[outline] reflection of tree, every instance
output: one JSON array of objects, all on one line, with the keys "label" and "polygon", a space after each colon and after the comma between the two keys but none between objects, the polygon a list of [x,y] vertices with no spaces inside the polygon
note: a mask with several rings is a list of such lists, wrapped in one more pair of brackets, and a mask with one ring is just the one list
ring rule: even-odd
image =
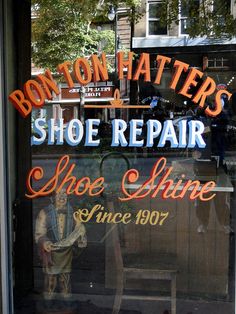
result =
[{"label": "reflection of tree", "polygon": [[[211,38],[219,38],[224,37],[231,38],[235,35],[236,29],[236,20],[230,11],[230,1],[214,0],[204,0],[200,1],[196,0],[183,0],[179,1],[173,0],[163,0],[162,3],[163,8],[162,11],[161,22],[168,25],[170,28],[173,23],[178,23],[180,18],[179,14],[182,8],[182,15],[187,16],[186,23],[186,33],[191,37],[203,36],[205,35]],[[179,6],[181,1],[181,7]]]},{"label": "reflection of tree", "polygon": [[114,54],[115,47],[114,32],[110,30],[106,30],[96,29],[93,22],[98,23],[107,22],[106,17],[110,4],[119,5],[123,5],[138,7],[140,0],[109,1],[107,0],[79,0],[75,1],[61,0],[32,0],[32,16],[34,17],[32,21],[32,58],[35,65],[45,68],[50,68],[55,69],[57,65],[66,60],[74,60],[80,56],[87,56],[102,50],[108,54]]}]

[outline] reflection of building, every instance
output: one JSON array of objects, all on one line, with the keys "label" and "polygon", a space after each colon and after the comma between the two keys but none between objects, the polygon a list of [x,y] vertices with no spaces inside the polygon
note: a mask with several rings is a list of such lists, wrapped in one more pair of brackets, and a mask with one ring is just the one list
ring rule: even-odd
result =
[{"label": "reflection of building", "polygon": [[[179,18],[179,24],[174,24],[169,28],[161,23],[161,1],[147,0],[149,1],[142,1],[142,8],[143,16],[134,27],[134,34],[132,47],[135,53],[139,55],[144,52],[151,53],[151,68],[154,76],[157,67],[156,54],[163,55],[171,57],[173,63],[175,58],[184,62],[189,63],[191,67],[195,67],[212,77],[218,86],[225,83],[230,92],[236,91],[236,82],[234,77],[234,73],[236,69],[236,64],[234,58],[236,47],[236,38],[228,40],[224,38],[220,39],[216,39],[204,37],[198,37],[193,39],[189,37],[187,29],[190,23],[188,1],[184,5],[180,5]],[[152,86],[165,98],[167,98],[176,105],[184,106],[184,98],[176,96],[175,92],[171,93],[168,88],[171,78],[171,71],[167,64],[165,70],[165,74],[162,79],[161,84],[157,86]],[[231,13],[236,14],[236,7],[231,0]],[[195,8],[198,9],[200,1],[196,0],[194,3]],[[230,1],[223,3],[230,8]],[[216,10],[213,4],[212,10]],[[143,86],[142,81],[139,86]]]},{"label": "reflection of building", "polygon": [[[33,108],[33,116],[51,118],[64,118],[65,123],[74,118],[84,120],[86,118],[83,106],[88,103],[99,104],[107,104],[112,98],[114,93],[115,87],[119,87],[122,99],[127,100],[129,96],[129,82],[125,79],[118,82],[114,74],[114,58],[116,50],[130,50],[131,38],[131,31],[127,8],[119,6],[115,11],[115,17],[111,22],[106,15],[103,15],[94,19],[91,24],[91,29],[96,29],[99,31],[114,31],[117,37],[115,42],[117,46],[114,50],[113,54],[106,55],[107,65],[108,63],[109,80],[104,82],[90,83],[85,87],[85,91],[82,93],[82,86],[76,83],[75,88],[68,89],[64,81],[60,84],[60,95],[57,97],[55,96],[52,101],[48,101],[46,105],[42,108]],[[104,38],[98,42],[97,47],[98,56],[102,53],[104,48],[107,44],[107,39]],[[32,67],[31,71],[32,77],[44,72],[43,69],[37,68],[32,62]],[[37,13],[37,5],[32,7],[31,16],[31,22],[33,23],[38,18]],[[109,111],[101,112],[105,121],[108,121],[109,117]],[[86,58],[91,57],[88,54]]]},{"label": "reflection of building", "polygon": [[[142,17],[134,26],[134,35],[132,39],[132,48],[138,58],[142,53],[150,53],[151,81],[154,80],[158,66],[156,59],[157,55],[163,55],[171,58],[171,62],[165,65],[164,72],[160,84],[156,84],[149,82],[144,82],[142,78],[138,81],[139,101],[143,101],[149,98],[161,97],[170,103],[160,102],[155,108],[154,113],[157,119],[163,120],[169,117],[174,118],[197,113],[197,105],[189,99],[178,94],[182,84],[186,79],[191,68],[196,68],[204,73],[204,77],[198,81],[196,88],[192,85],[190,94],[194,95],[205,77],[209,76],[216,82],[216,90],[222,89],[226,89],[233,94],[232,98],[230,102],[222,97],[223,113],[219,118],[212,122],[212,131],[211,136],[218,140],[212,141],[214,155],[219,155],[221,160],[226,156],[221,151],[233,149],[232,142],[228,133],[223,134],[228,127],[227,124],[234,125],[234,118],[232,121],[232,116],[235,112],[236,74],[235,76],[236,66],[235,56],[236,48],[236,38],[228,39],[225,37],[215,39],[212,37],[201,37],[191,38],[188,34],[188,28],[191,22],[189,5],[188,2],[180,2],[179,11],[179,24],[173,23],[170,28],[161,22],[162,2],[153,0],[142,1]],[[175,90],[169,89],[173,73],[173,65],[175,60],[179,60],[190,65],[188,71],[182,74]],[[236,14],[236,6],[233,1],[225,1],[224,6],[235,16]],[[205,105],[214,106],[214,93],[206,99]],[[216,13],[219,4],[217,1],[209,9]],[[202,2],[197,0],[192,3],[197,11]],[[146,111],[146,117],[150,119],[150,113]],[[217,131],[219,126],[223,132]]]},{"label": "reflection of building", "polygon": [[[128,102],[129,94],[129,81],[125,79],[118,81],[114,72],[115,70],[115,51],[123,50],[128,51],[130,50],[131,42],[131,32],[130,23],[127,12],[127,8],[119,7],[115,11],[115,18],[111,21],[107,18],[102,17],[101,20],[99,18],[91,23],[91,28],[101,31],[113,30],[116,35],[116,49],[114,50],[114,54],[106,55],[107,65],[108,63],[109,81],[90,83],[86,85],[84,92],[82,86],[76,83],[74,88],[69,88],[65,82],[65,80],[59,84],[60,93],[58,97],[54,95],[53,100],[46,102],[46,105],[39,109],[37,108],[33,108],[33,117],[45,117],[48,119],[52,118],[56,119],[60,118],[64,119],[65,124],[72,119],[80,119],[83,121],[87,118],[86,114],[90,115],[97,114],[87,111],[89,110],[84,111],[84,104],[104,105],[109,104],[109,102],[113,97],[115,88],[119,87],[122,99]],[[32,77],[44,72],[43,69],[37,68],[32,62],[32,67],[31,71]],[[110,116],[108,110],[100,110],[103,120],[107,122],[113,115],[114,118],[114,113]],[[98,43],[98,55],[100,56],[106,43],[106,37]],[[33,9],[31,14],[32,23],[38,18]],[[86,58],[90,59],[90,54]]]},{"label": "reflection of building", "polygon": [[[105,142],[109,129],[106,124],[103,129],[104,137],[103,146],[84,150],[80,147],[74,147],[39,145],[38,154],[32,154],[33,149],[30,145],[30,119],[22,119],[6,98],[14,89],[21,89],[25,82],[30,79],[30,3],[26,0],[2,0],[0,14],[0,23],[2,27],[0,39],[0,107],[1,111],[0,120],[0,186],[1,274],[2,314],[22,313],[26,314],[55,312],[50,306],[59,304],[58,313],[108,313],[112,311],[115,291],[120,298],[123,283],[115,289],[108,290],[109,281],[113,281],[116,286],[122,270],[127,271],[122,266],[121,256],[117,254],[120,246],[134,267],[147,257],[151,268],[159,267],[158,262],[162,262],[162,266],[177,261],[177,314],[198,312],[202,314],[233,314],[235,305],[232,291],[235,284],[234,267],[235,239],[229,224],[235,217],[234,211],[235,201],[235,167],[231,166],[232,178],[223,168],[217,173],[212,173],[210,179],[217,179],[216,192],[222,201],[206,204],[197,204],[188,198],[164,200],[160,197],[155,198],[147,197],[125,204],[104,204],[105,209],[135,214],[140,210],[156,219],[162,210],[170,214],[164,225],[138,225],[134,223],[125,225],[118,224],[121,237],[121,241],[112,237],[113,225],[96,224],[92,220],[88,230],[88,250],[80,253],[72,276],[75,293],[70,301],[54,299],[50,304],[45,304],[40,293],[43,279],[37,252],[33,240],[35,221],[39,209],[45,208],[50,201],[42,196],[32,201],[26,199],[26,179],[30,169],[35,166],[42,166],[46,180],[53,175],[59,155],[68,154],[76,165],[74,175],[80,179],[84,175],[95,179],[101,172],[101,160],[106,160],[103,164],[106,178],[121,176],[126,169],[126,159],[132,168],[139,168],[141,174],[139,182],[145,182],[159,154],[168,158],[168,166],[173,165],[175,169],[173,181],[180,178],[182,173],[191,179],[195,178],[193,166],[195,162],[187,151],[187,158],[177,149],[168,154],[168,149],[161,151],[156,148],[149,154],[141,154],[141,148],[121,147],[122,155],[115,151],[113,156],[104,152],[111,151],[110,141]],[[228,86],[232,92],[235,87],[233,77],[235,66],[234,56],[235,52],[234,40],[220,44],[204,39],[191,40],[186,36],[187,13],[181,19],[181,36],[173,31],[167,35],[165,27],[160,28],[161,38],[158,29],[158,17],[144,15],[141,20],[135,27],[135,36],[133,40],[133,48],[136,53],[149,52],[152,56],[152,69],[156,69],[154,57],[157,53],[181,60],[199,68],[214,77],[220,89],[225,87],[221,84],[231,82]],[[167,313],[170,308],[165,302],[150,301],[157,289],[164,294],[170,288],[162,282],[152,281],[135,282],[132,277],[126,282],[133,289],[140,288],[136,295],[138,302],[126,300],[125,304],[121,304],[121,313]],[[38,117],[45,117],[44,108],[50,108],[47,113],[51,117],[63,117],[67,121],[79,114],[81,100],[77,87],[70,93],[77,98],[59,99],[40,110]],[[172,101],[176,105],[174,115],[178,111],[181,116],[185,100],[175,93],[167,92],[167,88],[171,74],[167,67],[161,86],[149,86],[147,93],[154,88],[153,92],[160,93],[163,99]],[[70,196],[74,208],[92,208],[92,199],[87,197]],[[86,90],[88,102],[96,97],[103,89],[112,87],[107,82],[105,86],[92,85]],[[106,194],[99,203],[116,197],[117,185],[114,184],[115,193]],[[100,117],[101,111],[85,111],[89,116],[104,119]],[[235,137],[232,137],[234,148],[227,154],[233,158],[235,164]],[[158,6],[159,1],[148,1],[147,8]],[[220,217],[223,211],[227,220],[217,221],[216,211]],[[133,192],[138,188],[136,184],[131,184],[126,187]],[[145,295],[150,302],[142,301],[139,295]],[[109,95],[101,94],[101,99],[108,101]],[[137,112],[136,119],[142,119],[142,112]],[[143,271],[136,275],[145,279]],[[217,136],[225,132],[220,127]],[[67,308],[71,303],[74,307],[74,311]],[[144,86],[140,81],[140,94]],[[200,228],[199,221],[207,226]],[[148,36],[146,32],[146,20],[148,24]],[[40,179],[40,170],[35,176]],[[34,189],[41,183],[35,182]],[[88,298],[92,302],[82,302]],[[2,12],[7,13],[2,19]],[[147,267],[145,272],[151,274]],[[119,262],[113,261],[115,256]],[[13,290],[15,297],[13,302]],[[179,28],[175,27],[177,33]]]},{"label": "reflection of building", "polygon": [[[80,119],[83,121],[88,118],[94,116],[99,113],[103,121],[108,122],[108,120],[112,118],[110,110],[103,110],[98,108],[97,110],[84,110],[84,104],[103,105],[109,105],[110,100],[114,99],[114,86],[112,81],[105,82],[91,83],[87,85],[82,89],[80,85],[76,84],[74,88],[70,88],[65,84],[60,84],[60,94],[52,100],[47,102],[43,108],[33,110],[33,117],[37,118],[41,118],[45,117],[47,119],[59,119],[63,118],[65,124],[74,119]],[[128,93],[127,84],[124,84],[121,90],[123,100],[128,100]]]},{"label": "reflection of building", "polygon": [[68,88],[67,84],[60,84],[60,94],[57,98],[52,101],[49,101],[46,109],[48,114],[49,114],[48,118],[52,118],[56,119],[63,118],[65,123],[69,122],[71,119],[75,119],[79,118],[81,119],[85,119],[84,112],[83,108],[84,104],[91,103],[96,104],[98,103],[103,104],[107,102],[112,99],[114,90],[113,84],[110,80],[109,82],[93,83],[87,84],[83,91],[81,86],[77,85],[73,88]]}]

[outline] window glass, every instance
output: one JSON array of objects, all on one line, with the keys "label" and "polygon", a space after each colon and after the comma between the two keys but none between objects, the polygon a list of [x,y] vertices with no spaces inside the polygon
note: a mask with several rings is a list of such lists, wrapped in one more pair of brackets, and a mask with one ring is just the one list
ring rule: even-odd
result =
[{"label": "window glass", "polygon": [[215,0],[213,4],[213,11],[215,15],[216,20],[215,21],[216,24],[220,26],[221,25],[225,25],[223,24],[227,23],[227,19],[226,15],[231,13],[231,1],[228,0],[223,2],[218,0]]},{"label": "window glass", "polygon": [[163,27],[160,22],[161,21],[149,21],[149,35],[161,35],[161,34],[165,35],[167,33],[166,29],[167,31],[166,27]]},{"label": "window glass", "polygon": [[[235,48],[230,46],[222,52],[209,45],[192,46],[187,43],[184,47],[177,46],[134,49],[135,54],[130,58],[131,74],[126,63],[122,80],[117,78],[114,60],[107,62],[107,78],[95,79],[96,70],[94,66],[96,56],[88,48],[83,58],[78,55],[74,58],[85,65],[78,76],[79,70],[71,60],[70,73],[74,86],[70,86],[65,76],[53,69],[52,74],[59,91],[55,92],[42,108],[34,108],[31,115],[31,141],[29,145],[32,165],[26,178],[21,179],[25,186],[26,200],[32,202],[32,209],[26,223],[30,230],[30,239],[22,236],[19,246],[28,247],[30,266],[27,271],[33,276],[30,286],[23,279],[20,283],[25,292],[22,298],[14,297],[15,314],[86,313],[107,314],[235,314],[235,251],[236,157],[236,83]],[[149,2],[148,35],[167,35],[167,28],[161,24],[160,2]],[[181,8],[181,34],[187,33],[190,9],[187,4]],[[207,78],[216,87],[214,93],[197,99],[198,90],[208,92],[203,84]],[[158,57],[166,56],[168,61],[159,73]],[[176,68],[184,63],[188,65],[186,71],[182,71],[176,81]],[[94,77],[86,84],[81,84],[82,78],[89,74],[88,67]],[[194,72],[199,74],[189,83],[189,78]],[[135,71],[140,71],[139,77],[134,79]],[[122,38],[123,23],[118,34]],[[64,33],[66,44],[70,34]],[[37,80],[34,71],[31,80]],[[214,115],[217,107],[220,113]]]},{"label": "window glass", "polygon": [[213,9],[214,13],[219,14],[223,12],[228,12],[226,13],[230,12],[231,1],[229,0],[224,1],[224,2],[218,0],[214,0],[216,1],[213,1]]},{"label": "window glass", "polygon": [[167,34],[167,26],[160,20],[161,18],[163,7],[161,2],[151,2],[153,3],[148,3],[148,23],[149,35],[163,35]]},{"label": "window glass", "polygon": [[149,6],[149,18],[160,18],[161,14],[161,12],[160,7],[161,9],[161,3],[150,3]]},{"label": "window glass", "polygon": [[[226,98],[221,99],[223,111],[216,119],[208,116],[192,102],[169,89],[172,74],[169,69],[165,68],[161,85],[157,85],[139,80],[139,105],[147,105],[150,109],[130,110],[90,109],[82,108],[78,102],[75,116],[71,105],[60,103],[61,116],[64,120],[64,133],[72,118],[83,120],[94,118],[102,120],[98,135],[93,138],[100,139],[100,145],[93,147],[86,147],[83,139],[79,145],[72,146],[64,139],[63,145],[48,145],[49,135],[44,144],[32,146],[32,165],[44,168],[44,183],[53,177],[59,160],[74,166],[72,174],[78,180],[85,177],[92,181],[102,175],[105,179],[105,191],[93,198],[86,193],[79,197],[73,193],[66,196],[65,190],[46,197],[40,197],[33,200],[33,217],[32,224],[34,239],[34,288],[40,296],[34,300],[36,308],[55,310],[59,307],[76,311],[82,308],[86,311],[106,313],[110,313],[117,308],[128,313],[141,310],[149,314],[151,309],[160,309],[161,313],[182,313],[183,309],[188,314],[197,307],[202,311],[206,305],[209,313],[216,314],[220,308],[221,313],[234,314],[232,294],[234,283],[232,272],[234,267],[232,255],[234,234],[233,216],[234,188],[234,153],[236,140],[233,113]],[[206,147],[174,147],[173,138],[169,138],[164,145],[160,145],[161,135],[155,136],[152,144],[147,134],[150,121],[159,121],[162,127],[169,121],[174,124],[176,140],[180,140],[180,121],[188,122],[186,142],[190,141],[189,129],[192,121],[200,121],[204,127],[203,140]],[[142,131],[137,137],[137,141],[144,141],[145,145],[138,147],[111,147],[113,122],[116,117],[128,123],[132,119],[142,119],[144,123]],[[201,186],[212,180],[217,183],[217,187],[207,196],[215,195],[210,201],[203,201],[198,198],[190,201],[191,189],[177,199],[170,197],[163,198],[163,188],[157,185],[160,180],[169,180],[169,184],[178,184],[175,191],[169,190],[168,194],[179,195],[188,180],[198,180]],[[218,82],[226,82],[231,79],[230,91],[234,89],[233,71],[224,72],[211,72],[211,77]],[[121,184],[125,172],[130,169],[135,169],[139,175],[138,179],[126,184],[122,193]],[[136,192],[141,196],[127,201],[121,201],[119,197],[125,198]],[[132,292],[132,298],[123,301],[123,289]],[[123,140],[129,142],[131,129],[127,127]],[[209,97],[206,104],[213,109],[214,98]],[[58,123],[55,132],[55,143],[60,137],[58,131],[60,127]],[[68,187],[76,180],[67,174]],[[81,182],[77,189],[78,194],[84,190],[85,185]],[[48,117],[52,114],[49,104],[45,109]],[[33,187],[37,190],[43,183],[35,182]],[[172,169],[169,176],[162,177],[167,169]],[[159,171],[154,182],[150,181],[150,177]],[[163,167],[162,171],[153,168],[161,159],[158,169]],[[78,135],[76,128],[72,132],[75,139]],[[195,94],[197,89],[192,88],[188,93]],[[180,79],[179,85],[184,83],[186,76]],[[149,302],[140,297],[140,293],[148,298]],[[166,302],[158,301],[164,295]],[[133,298],[139,298],[139,303],[133,302]],[[64,115],[68,107],[70,115]],[[53,118],[57,118],[57,114],[54,110]],[[175,293],[177,293],[177,305],[175,301]],[[83,122],[84,133],[87,127]],[[80,222],[81,216],[84,222]]]},{"label": "window glass", "polygon": [[188,34],[188,27],[192,26],[191,25],[191,20],[193,17],[191,16],[195,15],[195,19],[197,18],[196,15],[198,15],[199,5],[199,0],[195,0],[197,1],[190,1],[192,2],[185,1],[181,1],[180,4],[180,30],[181,34]]}]

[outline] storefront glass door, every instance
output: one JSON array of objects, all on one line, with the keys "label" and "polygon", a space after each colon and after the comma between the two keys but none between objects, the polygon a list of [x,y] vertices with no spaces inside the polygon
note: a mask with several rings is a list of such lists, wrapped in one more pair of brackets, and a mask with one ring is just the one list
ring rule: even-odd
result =
[{"label": "storefront glass door", "polygon": [[[30,125],[24,149],[18,148],[22,157],[30,152],[27,175],[20,178],[25,194],[24,199],[27,209],[24,214],[18,214],[14,226],[17,237],[14,248],[15,276],[14,309],[16,314],[86,313],[117,314],[194,314],[235,314],[234,290],[235,286],[235,231],[236,125],[234,68],[235,46],[227,47],[227,52],[216,53],[211,45],[195,50],[187,45],[180,56],[179,51],[173,47],[166,52],[166,58],[170,58],[169,65],[162,68],[161,81],[157,82],[158,63],[154,60],[158,54],[143,49],[135,51],[135,56],[123,67],[124,77],[115,73],[114,63],[128,60],[129,54],[119,54],[116,62],[106,59],[108,66],[104,69],[105,55],[91,57],[94,47],[85,56],[76,55],[69,70],[71,82],[65,72],[53,69],[45,74],[45,69],[40,68],[43,78],[36,71],[36,65],[32,64],[32,80],[23,92],[33,103]],[[203,95],[211,86],[206,83],[207,78],[214,82],[215,94]],[[207,53],[209,61],[207,71],[202,69],[202,56]],[[189,64],[183,73],[178,72],[178,64]],[[32,26],[37,18],[37,7],[33,7]],[[228,65],[222,64],[215,66],[214,61],[228,59]],[[199,91],[203,94],[197,101],[193,101]],[[127,67],[132,65],[134,70],[129,73]],[[152,65],[147,69],[147,59]],[[33,27],[33,35],[38,35]]]}]

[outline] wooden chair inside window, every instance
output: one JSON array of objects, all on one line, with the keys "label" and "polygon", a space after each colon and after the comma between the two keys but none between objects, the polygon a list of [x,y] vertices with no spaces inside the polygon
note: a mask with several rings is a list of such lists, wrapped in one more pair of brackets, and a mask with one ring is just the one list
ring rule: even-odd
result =
[{"label": "wooden chair inside window", "polygon": [[[115,264],[116,270],[116,291],[112,314],[117,314],[119,313],[122,300],[126,299],[132,300],[165,301],[171,301],[171,314],[176,314],[176,276],[177,272],[175,263],[171,257],[166,256],[166,261],[161,258],[157,261],[153,260],[146,260],[144,256],[138,256],[138,254],[133,254],[129,256],[124,260],[123,259],[119,235],[118,225],[111,225],[110,228],[110,237],[109,237],[113,244]],[[125,287],[126,281],[130,279],[135,280],[155,280],[157,281],[162,280],[169,281],[171,287],[170,292],[170,296],[156,295],[127,295],[123,294]],[[114,206],[112,202],[108,202],[108,207],[110,210],[114,210]]]}]

